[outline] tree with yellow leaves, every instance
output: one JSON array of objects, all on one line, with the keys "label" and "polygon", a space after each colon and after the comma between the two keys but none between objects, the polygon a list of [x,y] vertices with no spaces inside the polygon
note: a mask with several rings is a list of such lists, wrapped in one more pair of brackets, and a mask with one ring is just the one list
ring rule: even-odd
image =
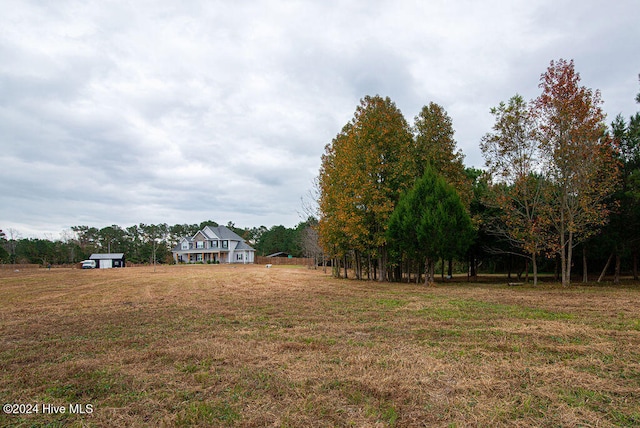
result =
[{"label": "tree with yellow leaves", "polygon": [[368,272],[381,281],[386,280],[387,250],[386,232],[388,220],[402,192],[412,185],[413,175],[412,136],[410,128],[401,112],[389,98],[367,96],[361,100],[353,118],[325,149],[319,176],[320,194],[319,204],[321,215],[319,227],[321,241],[328,254],[345,259],[350,253],[354,256],[356,277],[362,277],[363,257],[367,260]]}]

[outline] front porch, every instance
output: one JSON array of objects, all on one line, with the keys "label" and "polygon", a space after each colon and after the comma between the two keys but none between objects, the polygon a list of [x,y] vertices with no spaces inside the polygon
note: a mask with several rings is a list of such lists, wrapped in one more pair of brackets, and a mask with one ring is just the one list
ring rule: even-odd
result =
[{"label": "front porch", "polygon": [[217,252],[191,252],[179,253],[175,254],[174,260],[178,263],[203,263],[207,264],[214,263],[229,263],[228,258],[228,253],[219,251]]}]

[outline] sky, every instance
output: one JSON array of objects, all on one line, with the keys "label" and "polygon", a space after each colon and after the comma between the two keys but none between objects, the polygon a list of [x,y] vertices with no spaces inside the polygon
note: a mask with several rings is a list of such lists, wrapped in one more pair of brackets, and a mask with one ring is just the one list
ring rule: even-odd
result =
[{"label": "sky", "polygon": [[291,228],[303,219],[302,199],[308,199],[325,147],[353,117],[360,100],[367,95],[389,96],[410,123],[430,101],[442,105],[453,121],[458,148],[464,153],[466,166],[484,167],[479,142],[495,122],[489,110],[517,93],[530,100],[540,95],[539,80],[552,60],[572,58],[585,86],[601,92],[608,123],[621,112],[626,118],[640,109],[634,99],[640,88],[640,2],[636,0],[389,1],[369,0],[325,1],[197,1],[187,0],[165,1],[54,1],[4,0],[0,20],[0,229],[16,231],[20,236],[58,238],[62,231],[78,225],[126,227],[141,223],[193,224],[208,220],[244,227],[284,225]]}]

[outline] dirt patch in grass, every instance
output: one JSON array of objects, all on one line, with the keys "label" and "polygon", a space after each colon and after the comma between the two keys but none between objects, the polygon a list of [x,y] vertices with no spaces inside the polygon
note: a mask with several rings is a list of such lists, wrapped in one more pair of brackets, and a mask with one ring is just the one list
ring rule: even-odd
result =
[{"label": "dirt patch in grass", "polygon": [[[562,287],[551,284],[538,287],[456,283],[430,288],[414,285],[337,280],[313,270],[251,266],[206,265],[102,270],[54,270],[0,275],[0,402],[5,403],[37,403],[68,407],[65,414],[0,415],[0,426],[456,426],[637,426],[640,422],[640,294],[638,287]],[[69,413],[69,404],[92,404],[91,414]]]}]

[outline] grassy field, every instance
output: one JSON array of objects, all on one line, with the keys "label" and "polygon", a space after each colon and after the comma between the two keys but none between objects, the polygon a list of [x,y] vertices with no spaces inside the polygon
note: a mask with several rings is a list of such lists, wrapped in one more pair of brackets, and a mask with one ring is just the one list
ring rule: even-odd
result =
[{"label": "grassy field", "polygon": [[[204,265],[102,270],[0,271],[0,403],[39,404],[39,414],[19,415],[0,413],[0,426],[339,426],[640,426],[640,289],[637,285],[563,288],[549,283],[539,287],[454,283],[433,287],[338,280],[316,271],[283,267]],[[65,414],[51,411],[64,406]],[[86,413],[78,414],[80,404]]]}]

